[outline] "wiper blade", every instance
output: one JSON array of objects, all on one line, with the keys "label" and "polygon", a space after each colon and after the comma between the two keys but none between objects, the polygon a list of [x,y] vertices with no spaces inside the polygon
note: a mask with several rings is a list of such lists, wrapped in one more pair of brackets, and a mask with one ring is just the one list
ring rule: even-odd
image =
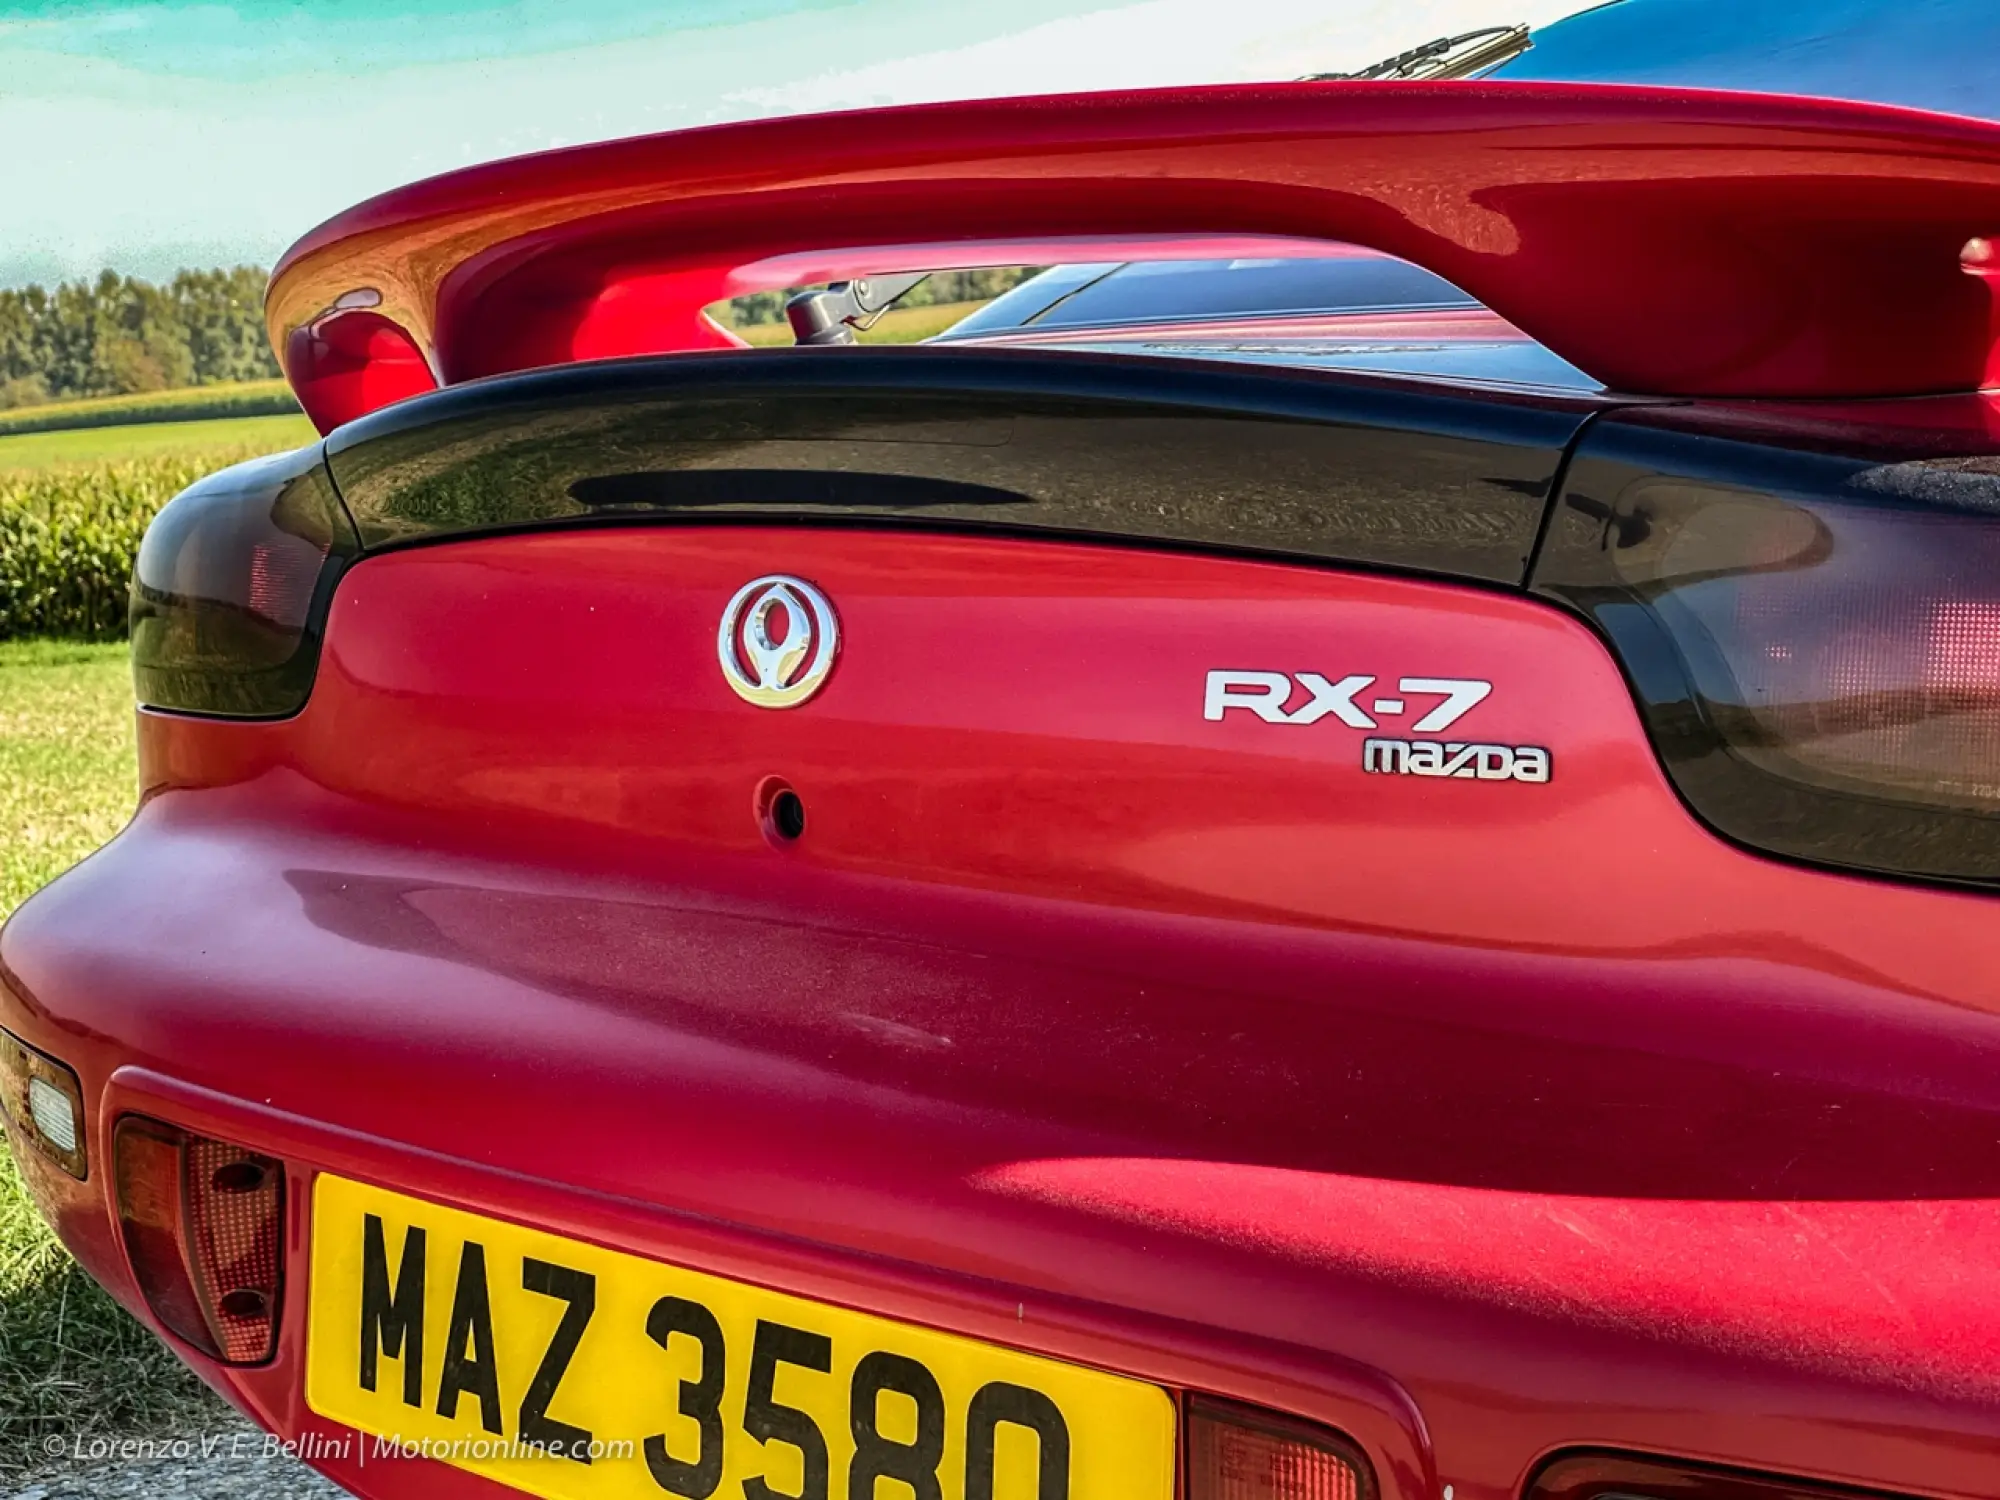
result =
[{"label": "wiper blade", "polygon": [[1357,71],[1308,74],[1302,81],[1452,79],[1474,76],[1522,54],[1532,46],[1529,25],[1517,25],[1489,27],[1437,39]]}]

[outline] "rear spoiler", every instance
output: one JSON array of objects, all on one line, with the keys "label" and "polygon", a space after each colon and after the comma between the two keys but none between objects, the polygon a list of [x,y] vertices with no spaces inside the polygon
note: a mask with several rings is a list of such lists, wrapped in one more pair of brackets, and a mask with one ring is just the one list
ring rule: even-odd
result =
[{"label": "rear spoiler", "polygon": [[1333,240],[1399,256],[1445,278],[1608,387],[1677,396],[1847,398],[1965,392],[1995,383],[1996,320],[1984,237],[2000,237],[2000,125],[1852,102],[1605,85],[1311,82],[941,104],[725,125],[556,151],[478,166],[383,193],[313,230],[284,255],[267,293],[268,330],[296,394],[321,430],[442,383],[574,361],[736,345],[701,309],[740,292],[855,275],[969,265],[1311,251]]}]

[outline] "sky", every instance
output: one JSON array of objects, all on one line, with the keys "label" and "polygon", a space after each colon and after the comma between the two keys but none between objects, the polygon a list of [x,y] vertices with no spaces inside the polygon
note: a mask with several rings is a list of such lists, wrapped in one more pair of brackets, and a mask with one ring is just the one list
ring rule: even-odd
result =
[{"label": "sky", "polygon": [[749,117],[949,98],[1281,78],[1356,67],[1470,25],[1551,21],[1583,3],[1579,0],[683,0],[0,0],[0,229],[0,286],[92,276],[103,266],[158,280],[180,267],[269,263],[315,223],[380,190],[472,162],[576,143]]}]

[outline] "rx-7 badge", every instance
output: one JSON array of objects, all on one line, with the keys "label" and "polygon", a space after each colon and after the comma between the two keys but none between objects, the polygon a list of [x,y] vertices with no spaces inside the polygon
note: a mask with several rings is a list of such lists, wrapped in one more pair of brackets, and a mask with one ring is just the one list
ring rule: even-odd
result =
[{"label": "rx-7 badge", "polygon": [[[1207,674],[1204,719],[1219,722],[1231,709],[1245,711],[1270,724],[1307,727],[1329,717],[1352,729],[1378,730],[1382,720],[1418,715],[1408,727],[1410,735],[1440,735],[1492,694],[1493,684],[1485,680],[1432,677],[1401,677],[1394,693],[1361,698],[1379,681],[1374,675],[1352,674],[1334,680],[1315,672],[1232,671],[1212,670]],[[1536,783],[1548,783],[1553,765],[1547,748],[1432,739],[1370,737],[1362,743],[1362,769],[1368,773]],[[1301,688],[1307,696],[1296,708],[1288,706]]]}]

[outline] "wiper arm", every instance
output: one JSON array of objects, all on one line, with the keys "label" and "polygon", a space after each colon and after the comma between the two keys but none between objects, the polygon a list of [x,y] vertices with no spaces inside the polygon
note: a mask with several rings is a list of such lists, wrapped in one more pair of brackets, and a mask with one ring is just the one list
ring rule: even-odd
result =
[{"label": "wiper arm", "polygon": [[1329,72],[1306,75],[1302,81],[1448,79],[1470,77],[1516,57],[1531,47],[1530,28],[1524,24],[1485,28],[1438,39],[1354,72]]},{"label": "wiper arm", "polygon": [[829,285],[825,290],[801,292],[786,304],[785,312],[797,344],[811,346],[844,345],[856,343],[855,329],[866,330],[896,301],[928,277],[931,272],[861,278]]}]

